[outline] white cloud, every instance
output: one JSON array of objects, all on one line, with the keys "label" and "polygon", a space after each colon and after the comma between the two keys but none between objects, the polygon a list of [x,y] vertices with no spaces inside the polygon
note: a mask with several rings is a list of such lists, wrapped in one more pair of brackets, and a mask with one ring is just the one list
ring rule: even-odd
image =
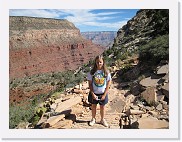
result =
[{"label": "white cloud", "polygon": [[107,20],[115,18],[113,17],[109,17],[109,15],[118,14],[118,12],[112,12],[96,13],[91,13],[91,10],[64,10],[64,12],[67,12],[73,15],[71,16],[64,17],[74,23],[82,23],[90,21],[90,22],[102,20]]},{"label": "white cloud", "polygon": [[61,10],[57,9],[46,9],[48,10],[42,9],[24,9],[18,10],[10,10],[10,15],[13,16],[27,16],[36,17],[53,18],[57,18],[66,19],[71,22],[75,24],[76,26],[80,27],[83,25],[87,26],[104,27],[114,29],[118,29],[122,27],[127,22],[126,19],[124,21],[120,21],[114,20],[117,22],[112,22],[113,19],[117,19],[119,17],[113,17],[117,15],[113,15],[115,14],[120,14],[124,13],[122,11],[118,12],[110,12],[108,11],[96,13],[91,10],[93,9],[65,9]]},{"label": "white cloud", "polygon": [[28,9],[24,10],[25,9],[20,10],[16,10],[12,9],[14,10],[11,9],[10,11],[10,15],[13,16],[25,16],[38,17],[51,18],[55,18],[59,17],[59,14],[58,13],[54,11],[42,10],[35,9],[35,10]]},{"label": "white cloud", "polygon": [[76,25],[81,26],[79,25],[95,26],[100,27],[104,26],[105,27],[117,29],[121,27],[122,25],[126,24],[127,21],[117,22],[113,23],[105,22],[101,22],[102,20],[106,20],[108,21],[117,17],[109,17],[109,15],[118,14],[122,12],[111,12],[95,13],[91,13],[91,10],[60,10],[63,11],[66,13],[69,13],[73,15],[69,16],[68,16],[64,18],[71,22],[72,22]]},{"label": "white cloud", "polygon": [[90,26],[104,27],[110,28],[113,29],[119,29],[120,28],[128,22],[126,21],[120,21],[122,22],[109,23],[105,23],[91,22],[86,22],[83,24]]},{"label": "white cloud", "polygon": [[107,15],[120,14],[124,13],[122,12],[104,12],[102,13],[97,13],[98,16]]}]

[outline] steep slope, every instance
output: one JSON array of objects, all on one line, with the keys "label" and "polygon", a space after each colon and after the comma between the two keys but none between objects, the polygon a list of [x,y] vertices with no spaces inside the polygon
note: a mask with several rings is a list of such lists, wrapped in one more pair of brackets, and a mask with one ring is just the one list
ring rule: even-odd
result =
[{"label": "steep slope", "polygon": [[[112,48],[104,52],[103,54],[109,66],[113,66],[114,70],[117,71],[118,81],[122,82],[131,81],[135,81],[141,78],[144,78],[152,75],[158,66],[164,65],[168,64],[169,60],[169,9],[143,9],[138,11],[134,17],[130,20],[122,28],[117,31],[117,36],[114,40],[114,44]],[[132,61],[136,61],[133,64]]]},{"label": "steep slope", "polygon": [[158,36],[164,35],[169,33],[169,10],[165,9],[161,10],[155,10],[157,9],[152,10],[142,9],[143,10],[139,10],[133,18],[127,22],[127,24],[122,27],[122,28],[118,30],[117,35],[117,36],[115,39],[115,44],[114,42],[115,47],[119,47],[122,46],[128,48],[128,50],[134,50],[143,45],[147,43]]},{"label": "steep slope", "polygon": [[9,20],[9,53],[10,75],[10,79],[16,78],[20,78],[37,74],[45,73],[50,72],[70,70],[73,70],[92,59],[97,55],[102,53],[104,51],[104,47],[99,46],[94,44],[90,41],[82,38],[79,29],[76,28],[73,23],[66,20],[50,19],[41,18],[25,17],[10,17]]}]

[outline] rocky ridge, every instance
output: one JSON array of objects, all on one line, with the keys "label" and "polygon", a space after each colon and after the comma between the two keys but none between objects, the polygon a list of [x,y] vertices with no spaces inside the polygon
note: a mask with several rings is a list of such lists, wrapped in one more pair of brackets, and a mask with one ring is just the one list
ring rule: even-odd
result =
[{"label": "rocky ridge", "polygon": [[141,9],[143,10],[139,10],[134,17],[127,22],[128,23],[118,30],[117,35],[114,42],[114,46],[117,48],[122,46],[125,48],[127,48],[127,50],[132,51],[147,43],[152,39],[159,35],[169,34],[169,11],[165,9],[163,10],[155,10],[157,9],[152,10],[146,9]]}]

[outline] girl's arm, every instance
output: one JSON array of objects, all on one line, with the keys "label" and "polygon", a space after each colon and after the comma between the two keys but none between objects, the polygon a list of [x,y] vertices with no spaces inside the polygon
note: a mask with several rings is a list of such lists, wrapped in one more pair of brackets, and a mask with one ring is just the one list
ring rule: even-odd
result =
[{"label": "girl's arm", "polygon": [[90,80],[88,80],[90,92],[92,95],[93,99],[96,99],[96,96],[93,91],[92,81]]},{"label": "girl's arm", "polygon": [[109,80],[108,82],[107,80],[106,88],[104,94],[102,96],[101,100],[104,100],[108,92],[109,88],[111,84],[111,80]]}]

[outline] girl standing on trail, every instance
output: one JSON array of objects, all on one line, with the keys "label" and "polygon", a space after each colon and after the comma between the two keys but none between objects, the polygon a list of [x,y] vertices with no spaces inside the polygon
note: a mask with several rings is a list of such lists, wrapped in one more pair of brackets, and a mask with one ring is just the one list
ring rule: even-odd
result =
[{"label": "girl standing on trail", "polygon": [[89,123],[90,126],[92,126],[95,124],[96,120],[96,109],[98,102],[100,105],[100,111],[101,119],[100,123],[106,127],[108,127],[108,125],[105,119],[104,120],[105,110],[105,104],[109,103],[108,102],[108,92],[111,82],[111,76],[109,72],[106,67],[103,57],[104,56],[96,56],[94,66],[88,74],[87,79],[89,83],[90,92],[88,97],[88,101],[92,104],[92,118],[90,122]]}]

